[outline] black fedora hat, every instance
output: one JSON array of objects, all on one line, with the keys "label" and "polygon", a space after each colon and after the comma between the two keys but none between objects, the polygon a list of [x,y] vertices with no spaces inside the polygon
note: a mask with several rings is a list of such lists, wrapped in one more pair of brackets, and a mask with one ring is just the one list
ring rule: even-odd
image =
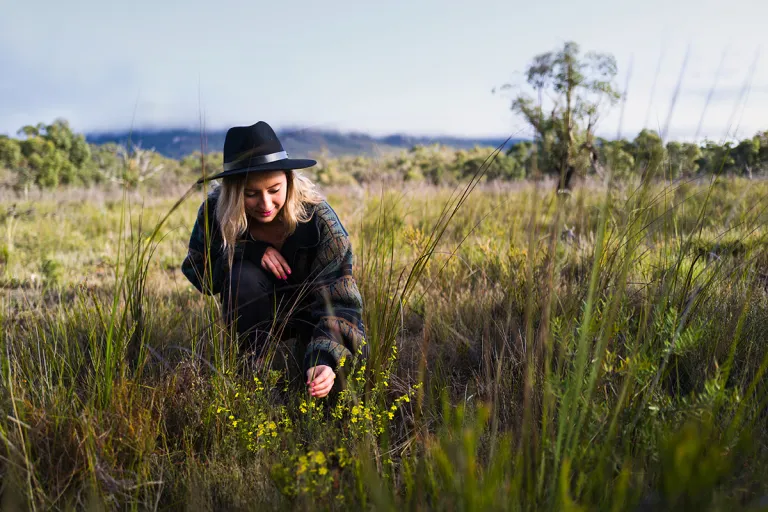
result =
[{"label": "black fedora hat", "polygon": [[301,169],[315,166],[317,161],[309,159],[290,159],[274,131],[266,122],[260,121],[253,125],[245,127],[233,127],[228,130],[225,137],[223,156],[223,172],[210,176],[201,178],[196,182],[201,184],[205,181],[248,172]]}]

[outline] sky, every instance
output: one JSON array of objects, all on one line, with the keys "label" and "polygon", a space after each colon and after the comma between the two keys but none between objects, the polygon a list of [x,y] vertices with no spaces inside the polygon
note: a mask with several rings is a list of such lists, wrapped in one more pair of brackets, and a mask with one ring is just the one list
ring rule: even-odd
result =
[{"label": "sky", "polygon": [[[0,0],[0,133],[13,134],[22,126],[64,117],[79,132],[172,127],[219,129],[265,120],[276,128],[303,127],[384,134],[529,137],[532,131],[509,109],[513,92],[524,90],[524,69],[535,55],[561,47],[565,41],[576,41],[584,51],[610,52],[618,62],[617,86],[627,94],[622,117],[620,104],[602,116],[597,131],[606,137],[631,137],[644,127],[662,130],[669,125],[668,137],[683,140],[751,136],[768,125],[768,48],[763,48],[768,7],[766,0],[646,0],[642,2],[595,0],[507,0],[267,1],[135,0],[128,2],[85,0]],[[499,92],[498,86],[510,83],[517,88]],[[674,110],[669,108],[680,82]]]}]

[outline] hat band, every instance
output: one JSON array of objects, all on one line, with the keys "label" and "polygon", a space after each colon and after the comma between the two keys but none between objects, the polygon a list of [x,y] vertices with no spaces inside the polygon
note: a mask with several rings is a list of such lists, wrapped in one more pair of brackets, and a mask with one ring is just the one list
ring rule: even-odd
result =
[{"label": "hat band", "polygon": [[285,151],[278,152],[265,155],[254,156],[247,159],[248,165],[243,165],[245,159],[238,161],[223,164],[223,171],[230,171],[254,165],[264,164],[285,159],[287,159],[287,152]]}]

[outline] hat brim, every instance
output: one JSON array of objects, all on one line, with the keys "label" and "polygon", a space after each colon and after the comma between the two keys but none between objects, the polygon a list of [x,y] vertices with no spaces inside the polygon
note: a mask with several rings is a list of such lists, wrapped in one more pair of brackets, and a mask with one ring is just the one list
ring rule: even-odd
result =
[{"label": "hat brim", "polygon": [[283,170],[292,170],[308,168],[317,164],[317,161],[309,159],[285,159],[267,163],[223,172],[210,176],[203,177],[196,181],[199,184],[208,181],[234,175],[252,172],[261,172]]}]

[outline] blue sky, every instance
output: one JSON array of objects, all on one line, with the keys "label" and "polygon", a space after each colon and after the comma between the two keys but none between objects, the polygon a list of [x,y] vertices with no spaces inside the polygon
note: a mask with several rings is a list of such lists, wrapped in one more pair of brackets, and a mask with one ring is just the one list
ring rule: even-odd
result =
[{"label": "blue sky", "polygon": [[[758,58],[747,96],[741,93],[765,36],[768,2],[761,0],[648,0],[641,2],[595,0],[569,1],[464,0],[356,1],[158,1],[106,2],[93,0],[41,1],[0,0],[0,133],[13,134],[20,126],[65,116],[78,131],[121,129],[129,127],[199,127],[201,114],[211,129],[266,120],[275,127],[298,126],[383,133],[530,136],[530,130],[509,111],[510,95],[491,94],[491,89],[506,82],[521,83],[523,69],[533,56],[573,39],[585,50],[611,52],[618,60],[621,87],[633,62],[622,132],[631,136],[643,127],[663,127],[686,53],[690,49],[682,89],[671,122],[670,136],[687,140],[694,135],[723,53],[727,55],[699,137],[724,138],[730,121],[742,138],[768,126],[768,54]],[[619,127],[619,108],[602,118],[599,132],[614,137]]]}]

